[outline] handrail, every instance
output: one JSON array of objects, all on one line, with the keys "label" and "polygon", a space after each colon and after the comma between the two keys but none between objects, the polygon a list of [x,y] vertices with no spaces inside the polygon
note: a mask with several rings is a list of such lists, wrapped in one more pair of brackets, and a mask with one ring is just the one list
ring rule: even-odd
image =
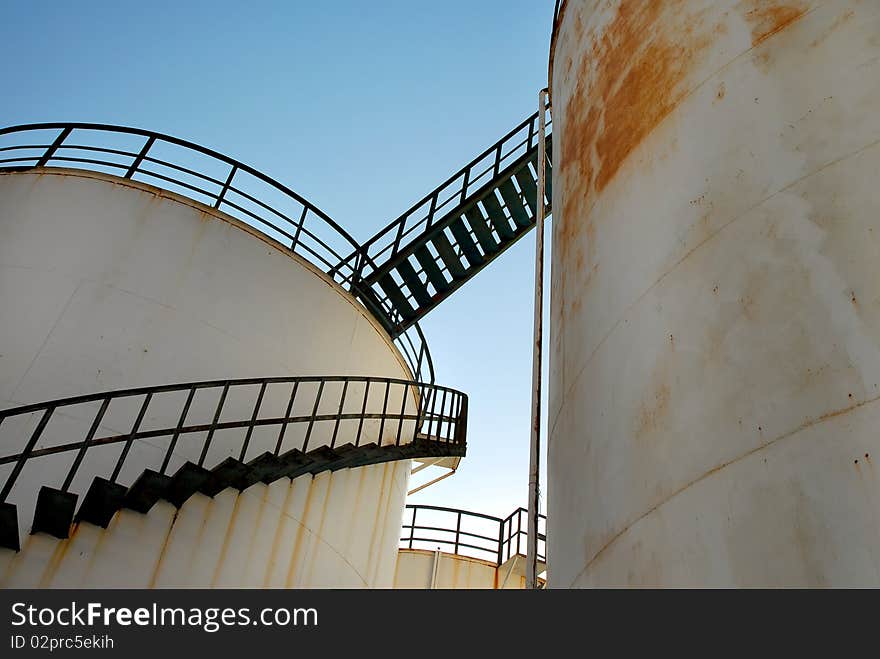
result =
[{"label": "handrail", "polygon": [[[449,549],[452,554],[489,560],[500,566],[513,556],[524,555],[528,511],[521,506],[504,519],[476,512],[440,506],[407,504],[405,509],[412,512],[408,522],[402,525],[403,534],[399,546],[405,549],[438,549],[442,545]],[[424,511],[421,518],[425,520],[425,512],[439,513],[447,518],[441,522],[416,524],[419,511]],[[546,551],[538,551],[539,561],[546,562]],[[544,533],[538,533],[539,545],[547,540]],[[546,525],[546,516],[540,514],[539,519]],[[470,527],[462,527],[466,520],[471,521]],[[434,534],[421,535],[425,530]]]},{"label": "handrail", "polygon": [[[164,476],[173,460],[181,462],[188,453],[201,469],[216,467],[208,460],[216,433],[237,430],[244,433],[239,442],[230,443],[226,434],[221,449],[214,451],[213,458],[235,456],[243,462],[259,454],[261,447],[276,457],[293,449],[304,453],[311,447],[327,446],[332,449],[344,441],[356,447],[373,443],[382,446],[401,446],[407,436],[443,445],[466,446],[467,395],[451,388],[401,379],[357,376],[304,376],[205,381],[119,390],[72,397],[0,410],[0,426],[16,417],[36,423],[21,452],[0,456],[0,465],[12,463],[13,467],[0,492],[0,504],[8,498],[29,460],[64,453],[75,453],[60,491],[67,493],[89,451],[108,445],[123,444],[108,480],[116,483],[135,441],[160,438],[169,440],[157,469]],[[71,419],[91,422],[82,440],[46,446],[47,429],[57,418],[68,425],[62,431],[67,438]],[[269,398],[286,411],[261,418],[261,410],[267,409]],[[268,445],[266,436],[254,437],[257,429],[278,429]],[[197,395],[208,405],[201,419],[193,404]],[[123,399],[130,404],[120,406],[125,424],[117,418],[107,421]],[[158,428],[150,410],[165,403]],[[191,436],[205,438],[183,446]],[[299,425],[303,433],[293,433],[290,427]],[[88,415],[79,407],[91,404]],[[218,398],[202,399],[210,391]],[[179,400],[165,395],[179,393]],[[175,405],[166,409],[169,398]],[[344,423],[349,429],[339,433]]]},{"label": "handrail", "polygon": [[[325,213],[283,184],[250,166],[216,151],[176,137],[137,128],[106,124],[68,122],[64,123],[36,123],[0,128],[0,137],[13,135],[22,139],[10,144],[0,144],[0,171],[15,172],[50,166],[79,168],[94,171],[110,170],[110,174],[151,184],[212,206],[256,229],[316,266],[349,291],[356,294],[356,289],[352,286],[354,271],[340,265],[350,250],[360,251],[360,244]],[[416,381],[434,382],[434,372],[426,341],[420,327],[411,333],[395,339]],[[144,138],[143,144],[134,150],[117,148],[120,135]],[[185,150],[174,158],[160,157],[159,152],[170,147],[179,147]],[[39,131],[59,131],[48,143],[40,141]],[[215,164],[193,163],[206,156]],[[104,136],[103,141],[96,139],[95,132]]]}]

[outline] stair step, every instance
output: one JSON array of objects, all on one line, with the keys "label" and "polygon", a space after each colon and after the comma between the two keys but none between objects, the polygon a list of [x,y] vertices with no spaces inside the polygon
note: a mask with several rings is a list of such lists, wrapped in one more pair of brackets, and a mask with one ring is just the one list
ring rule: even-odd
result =
[{"label": "stair step", "polygon": [[258,481],[268,484],[278,479],[275,475],[279,469],[279,458],[271,452],[267,451],[247,463],[250,468],[254,478]]},{"label": "stair step", "polygon": [[41,532],[46,533],[60,539],[65,539],[69,537],[70,526],[73,522],[78,496],[74,493],[64,491],[46,486],[42,486],[38,494],[31,534]]},{"label": "stair step", "polygon": [[278,470],[276,478],[288,477],[292,479],[309,472],[307,471],[314,460],[299,449],[292,449],[278,456]]},{"label": "stair step", "polygon": [[188,461],[179,468],[172,478],[162,497],[179,508],[194,494],[199,491],[212,476],[212,472],[192,462]]},{"label": "stair step", "polygon": [[420,306],[427,306],[431,304],[432,300],[430,295],[425,285],[419,278],[415,270],[407,259],[405,259],[397,265],[397,269],[410,291]]},{"label": "stair step", "polygon": [[315,461],[307,468],[308,473],[316,474],[327,470],[329,465],[338,460],[341,456],[328,446],[324,445],[310,451],[306,454]]},{"label": "stair step", "polygon": [[449,225],[450,230],[456,238],[458,246],[471,266],[475,268],[479,267],[484,263],[484,259],[480,254],[463,221],[459,218]]},{"label": "stair step", "polygon": [[503,241],[509,241],[514,239],[515,233],[511,227],[508,220],[504,214],[503,208],[494,193],[492,191],[481,200],[494,227]]},{"label": "stair step", "polygon": [[530,228],[533,224],[532,220],[525,211],[524,204],[514,186],[510,178],[498,185],[499,190],[507,208],[516,224],[520,227],[525,229]]},{"label": "stair step", "polygon": [[171,481],[171,477],[147,468],[129,489],[126,495],[124,507],[144,514],[148,513],[153,506],[165,493]]},{"label": "stair step", "polygon": [[412,319],[415,315],[415,311],[397,284],[393,279],[389,273],[379,279],[378,283],[395,308],[405,320]]},{"label": "stair step", "polygon": [[110,481],[101,477],[94,477],[90,487],[76,516],[77,521],[84,521],[106,529],[115,513],[123,507],[127,491],[125,486]]},{"label": "stair step", "polygon": [[535,180],[532,175],[531,171],[526,164],[521,169],[514,174],[516,180],[525,196],[525,201],[530,209],[534,218],[537,214],[537,188]]},{"label": "stair step", "polygon": [[340,456],[339,458],[327,466],[328,470],[334,471],[352,466],[358,459],[362,452],[362,447],[355,447],[351,442],[343,445],[332,448],[336,454]]},{"label": "stair step", "polygon": [[249,468],[246,464],[232,457],[228,457],[211,469],[211,475],[202,485],[198,491],[212,498],[228,487],[233,487],[232,483],[236,482],[248,472]]},{"label": "stair step", "polygon": [[425,272],[429,280],[439,294],[441,294],[449,290],[450,286],[429,250],[424,246],[420,246],[413,252],[416,258]]},{"label": "stair step", "polygon": [[439,232],[436,236],[431,239],[437,251],[453,278],[457,280],[466,279],[467,273],[461,263],[460,259],[456,254],[445,233]]},{"label": "stair step", "polygon": [[499,252],[499,246],[492,235],[490,230],[478,207],[473,206],[464,212],[468,222],[473,230],[481,247],[487,255]]},{"label": "stair step", "polygon": [[17,507],[13,504],[6,502],[0,503],[0,546],[18,552],[20,548],[19,532],[17,518]]}]

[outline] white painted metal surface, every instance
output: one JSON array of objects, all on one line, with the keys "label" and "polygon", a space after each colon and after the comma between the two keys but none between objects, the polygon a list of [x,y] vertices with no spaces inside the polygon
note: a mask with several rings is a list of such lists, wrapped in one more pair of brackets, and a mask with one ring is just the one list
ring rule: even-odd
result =
[{"label": "white painted metal surface", "polygon": [[442,552],[416,549],[401,549],[398,554],[394,582],[394,589],[526,589],[525,557],[521,555],[514,556],[499,568],[494,562]]},{"label": "white painted metal surface", "polygon": [[[407,368],[389,338],[351,297],[305,262],[224,215],[192,201],[137,183],[91,173],[54,171],[0,175],[0,406],[7,407],[98,391],[199,380],[290,375],[363,375],[410,378]],[[264,577],[270,585],[380,585],[390,583],[410,464],[406,461],[387,467],[350,470],[298,480],[285,491],[289,481],[250,488],[239,498],[225,492],[214,500],[190,501],[174,518],[173,509],[161,503],[145,517],[123,512],[106,533],[92,528],[65,542],[34,535],[14,563],[5,549],[0,551],[9,566],[5,583],[112,585],[260,585],[262,567],[245,565],[245,552],[263,552],[281,542],[281,517],[290,518],[294,532],[300,521],[313,539],[296,551],[309,552],[307,565]],[[22,533],[28,532],[38,485],[59,486],[73,458],[63,454],[29,462],[9,501],[18,505]],[[72,544],[85,547],[83,558],[63,563],[81,571],[80,561],[99,558],[110,573],[81,578],[40,557],[60,559]],[[94,473],[109,474],[117,454],[90,453],[71,489],[83,495]],[[164,448],[140,441],[132,450],[120,482],[129,484]],[[81,438],[92,417],[87,410],[68,416],[38,447],[56,441],[67,432]],[[199,542],[212,551],[227,543],[230,555],[191,575],[180,566],[200,559]],[[0,431],[0,454],[20,451],[27,434],[6,423]],[[182,404],[151,407],[152,424],[173,424]],[[216,434],[217,451],[231,454],[241,446],[241,437]],[[254,398],[226,402],[230,414],[245,418]],[[283,406],[288,394],[269,390],[263,407]],[[183,441],[175,451],[175,460],[193,459],[195,447]],[[301,507],[314,497],[323,512],[301,513]],[[329,440],[329,429],[311,437],[312,449]],[[381,392],[371,392],[370,407],[381,406]],[[273,559],[288,565],[293,559],[285,555]],[[286,535],[281,550],[294,550]],[[215,399],[193,404],[214,408]],[[12,465],[2,466],[0,480],[8,474]],[[112,412],[103,425],[113,428]]]},{"label": "white painted metal surface", "polygon": [[566,0],[554,38],[551,69],[554,130],[554,220],[551,324],[548,555],[552,564],[551,587],[634,584],[665,585],[880,585],[880,482],[874,464],[880,457],[880,134],[880,3],[853,0],[776,2],[757,0],[645,2]]}]

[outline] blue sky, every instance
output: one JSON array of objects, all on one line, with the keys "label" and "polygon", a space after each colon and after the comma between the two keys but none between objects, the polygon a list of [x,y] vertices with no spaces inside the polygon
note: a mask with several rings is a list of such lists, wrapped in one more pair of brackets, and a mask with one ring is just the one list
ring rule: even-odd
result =
[{"label": "blue sky", "polygon": [[[412,1],[260,2],[83,1],[75,3],[4,2],[0,34],[6,56],[1,72],[0,125],[50,121],[82,121],[130,125],[173,135],[210,147],[262,170],[305,196],[362,242],[536,109],[538,91],[545,86],[553,0]],[[463,507],[501,516],[526,503],[530,408],[534,238],[531,233],[423,320],[440,383],[464,390],[470,397],[469,453],[457,475],[412,497],[412,502]]]}]

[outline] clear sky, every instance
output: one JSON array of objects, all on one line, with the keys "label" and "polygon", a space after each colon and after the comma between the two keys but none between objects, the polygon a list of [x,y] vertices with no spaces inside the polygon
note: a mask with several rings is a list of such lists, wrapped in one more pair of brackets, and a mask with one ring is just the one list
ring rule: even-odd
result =
[{"label": "clear sky", "polygon": [[[362,242],[537,109],[537,93],[546,83],[553,0],[333,1],[95,1],[37,3],[29,0],[4,0],[0,34],[6,56],[0,70],[0,125],[50,121],[81,121],[129,125],[169,134],[207,146],[256,167],[302,194]],[[422,325],[429,341],[439,382],[470,394],[469,450],[456,475],[411,497],[411,502],[463,507],[501,516],[526,503],[530,412],[534,239],[532,232],[426,317]]]}]

